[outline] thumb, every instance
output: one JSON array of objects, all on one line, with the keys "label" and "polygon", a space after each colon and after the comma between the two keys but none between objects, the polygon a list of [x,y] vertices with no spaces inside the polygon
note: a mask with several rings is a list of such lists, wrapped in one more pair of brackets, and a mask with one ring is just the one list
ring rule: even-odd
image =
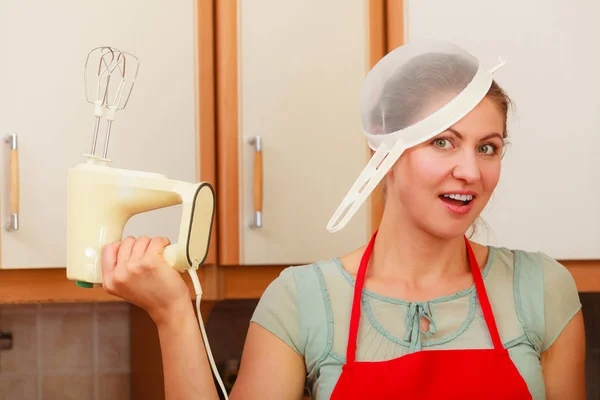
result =
[{"label": "thumb", "polygon": [[170,240],[166,237],[156,237],[152,238],[147,250],[147,254],[148,254],[155,257],[161,254],[164,250],[164,248],[170,244]]}]

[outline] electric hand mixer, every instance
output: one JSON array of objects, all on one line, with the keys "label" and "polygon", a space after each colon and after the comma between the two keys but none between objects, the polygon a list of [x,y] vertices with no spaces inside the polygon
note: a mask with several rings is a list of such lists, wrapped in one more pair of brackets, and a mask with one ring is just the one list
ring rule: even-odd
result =
[{"label": "electric hand mixer", "polygon": [[[101,257],[103,246],[122,239],[125,224],[134,215],[165,207],[182,204],[182,214],[178,242],[165,247],[163,255],[168,264],[179,271],[190,273],[196,293],[196,306],[200,325],[213,370],[225,395],[226,393],[215,366],[200,315],[200,302],[202,291],[196,271],[206,258],[214,215],[215,200],[213,187],[208,182],[190,183],[169,179],[163,174],[117,168],[110,166],[112,161],[107,158],[108,146],[112,125],[117,111],[126,108],[139,68],[139,60],[131,54],[112,47],[94,48],[87,56],[84,71],[86,100],[94,105],[95,123],[91,154],[83,154],[86,161],[70,169],[68,173],[67,192],[67,278],[84,288],[89,288],[102,283]],[[102,158],[95,155],[100,125],[103,118],[108,120]],[[95,99],[90,101],[88,79],[95,79]],[[90,61],[99,56],[98,62]]]}]

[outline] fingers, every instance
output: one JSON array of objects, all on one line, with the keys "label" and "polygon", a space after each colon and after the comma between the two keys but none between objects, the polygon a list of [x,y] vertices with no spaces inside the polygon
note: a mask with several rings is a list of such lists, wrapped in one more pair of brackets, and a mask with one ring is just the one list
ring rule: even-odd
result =
[{"label": "fingers", "polygon": [[133,247],[136,242],[135,238],[129,235],[126,239],[109,244],[105,246],[102,251],[102,259],[101,261],[103,286],[109,294],[118,295],[118,287],[127,274],[123,267],[127,265],[133,251]]},{"label": "fingers", "polygon": [[133,246],[131,255],[131,259],[135,260],[139,260],[143,258],[146,253],[146,252],[151,241],[151,239],[147,237],[139,237],[135,242]]},{"label": "fingers", "polygon": [[136,242],[136,238],[129,236],[121,242],[121,245],[118,253],[117,262],[118,265],[124,265],[131,258],[133,247]]},{"label": "fingers", "polygon": [[149,272],[161,262],[160,256],[165,246],[171,243],[167,237],[156,237],[151,239],[147,237],[141,237],[137,239],[131,235],[123,240],[105,246],[102,251],[102,256],[101,263],[103,278],[103,286],[107,292],[114,295],[118,295],[128,284],[132,277],[138,277]]},{"label": "fingers", "polygon": [[115,294],[115,290],[113,282],[113,276],[117,263],[119,249],[120,251],[121,242],[119,241],[107,245],[103,247],[101,255],[102,284],[105,290],[110,294]]},{"label": "fingers", "polygon": [[127,265],[131,260],[140,261],[149,258],[154,258],[160,254],[164,248],[166,246],[170,244],[170,240],[165,237],[156,237],[151,239],[147,237],[141,237],[137,239],[131,236],[121,241],[117,250],[116,261],[115,261],[117,265]]},{"label": "fingers", "polygon": [[104,246],[101,253],[101,268],[103,276],[110,276],[115,268],[117,263],[118,253],[120,248],[121,242],[115,242],[108,245]]}]

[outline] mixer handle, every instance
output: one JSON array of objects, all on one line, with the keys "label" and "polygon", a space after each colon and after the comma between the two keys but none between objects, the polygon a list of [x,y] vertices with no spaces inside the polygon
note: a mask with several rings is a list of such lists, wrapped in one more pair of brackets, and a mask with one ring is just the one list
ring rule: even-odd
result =
[{"label": "mixer handle", "polygon": [[163,249],[163,257],[167,263],[179,271],[184,271],[191,267],[196,268],[205,262],[208,253],[215,209],[215,199],[214,188],[208,182],[202,182],[198,184],[183,183],[178,191],[182,196],[183,204],[182,216],[179,235],[177,243],[170,244]]},{"label": "mixer handle", "polygon": [[254,160],[253,183],[253,187],[254,221],[250,223],[250,228],[257,228],[262,227],[262,214],[263,192],[263,170],[262,147],[262,136],[256,136],[250,139],[250,144],[254,146]]},{"label": "mixer handle", "polygon": [[10,220],[5,227],[7,231],[15,231],[19,229],[19,195],[20,191],[19,178],[17,134],[10,134],[6,136],[5,141],[10,147],[9,154],[9,202]]}]

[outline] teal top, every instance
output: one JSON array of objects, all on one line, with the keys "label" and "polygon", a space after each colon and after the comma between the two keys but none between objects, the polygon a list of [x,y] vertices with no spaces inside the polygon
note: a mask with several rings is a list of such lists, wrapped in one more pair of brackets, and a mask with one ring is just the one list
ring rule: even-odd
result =
[{"label": "teal top", "polygon": [[[329,399],[339,377],[345,359],[354,283],[354,278],[343,267],[339,257],[307,265],[288,267],[268,287],[262,296],[251,320],[273,333],[304,358],[307,372],[307,383],[312,399]],[[549,348],[569,321],[582,308],[574,280],[566,268],[545,254],[537,252],[529,252],[489,246],[489,256],[482,273],[501,339],[516,367],[525,380],[534,399],[545,399],[545,388],[540,359],[541,353]],[[366,289],[362,290],[362,304],[356,356],[356,361],[382,361],[400,357],[416,351],[432,349],[469,349],[493,347],[477,298],[475,287],[471,287],[455,294],[423,302],[411,302],[379,295]],[[419,328],[424,317],[430,321],[429,331],[424,332]]]}]

